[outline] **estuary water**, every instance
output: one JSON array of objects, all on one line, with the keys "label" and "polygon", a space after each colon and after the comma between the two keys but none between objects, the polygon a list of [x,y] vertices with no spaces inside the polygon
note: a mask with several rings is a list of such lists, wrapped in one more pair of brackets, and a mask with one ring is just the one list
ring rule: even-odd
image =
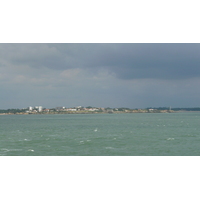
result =
[{"label": "estuary water", "polygon": [[0,115],[0,155],[3,156],[200,156],[200,112],[183,112],[181,113],[144,113],[122,114],[82,114],[26,115]]}]

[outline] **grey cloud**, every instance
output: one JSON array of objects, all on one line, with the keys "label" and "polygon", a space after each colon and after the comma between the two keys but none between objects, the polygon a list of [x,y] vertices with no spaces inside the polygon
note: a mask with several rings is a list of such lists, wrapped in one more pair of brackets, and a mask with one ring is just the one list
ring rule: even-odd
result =
[{"label": "grey cloud", "polygon": [[100,106],[138,107],[159,106],[197,106],[200,99],[200,95],[198,91],[200,71],[200,44],[83,44],[55,44],[0,44],[0,75],[1,107],[9,107],[15,104],[15,107],[34,104],[40,104],[48,107],[61,105],[66,106],[87,105]]},{"label": "grey cloud", "polygon": [[17,65],[22,64],[26,64],[36,68],[45,67],[57,70],[63,70],[73,68],[79,68],[88,69],[95,73],[99,70],[103,68],[115,74],[119,79],[136,79],[143,78],[166,79],[182,79],[196,77],[200,77],[200,44],[85,44],[80,44],[5,44],[4,55],[12,63]]},{"label": "grey cloud", "polygon": [[101,60],[101,65],[106,67],[116,73],[117,77],[124,79],[144,78],[167,79],[181,79],[185,78],[198,77],[200,74],[200,67],[199,69],[200,61],[200,44],[117,44],[115,50],[110,52],[105,50],[103,54],[108,54],[105,57],[100,54]]},{"label": "grey cloud", "polygon": [[[57,69],[80,67],[85,68],[89,68],[94,71],[100,68],[105,68],[115,73],[116,73],[117,77],[124,79],[145,78],[154,78],[177,79],[195,77],[200,75],[200,70],[199,66],[200,62],[200,44],[68,44],[59,44],[63,47],[61,49],[57,48],[59,52],[59,57],[45,60],[45,66]],[[56,60],[58,62],[55,64],[50,60]]]}]

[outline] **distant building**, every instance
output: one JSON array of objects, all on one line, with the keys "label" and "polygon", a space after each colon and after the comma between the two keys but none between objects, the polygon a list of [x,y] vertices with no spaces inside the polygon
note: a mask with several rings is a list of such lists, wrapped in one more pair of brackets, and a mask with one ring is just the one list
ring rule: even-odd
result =
[{"label": "distant building", "polygon": [[35,106],[35,108],[38,112],[42,112],[42,106]]},{"label": "distant building", "polygon": [[77,109],[75,108],[70,108],[66,109],[66,111],[77,111]]},{"label": "distant building", "polygon": [[30,105],[28,108],[29,111],[32,111],[33,109],[32,105],[31,107]]},{"label": "distant building", "polygon": [[98,111],[100,109],[96,108],[89,108],[88,111]]},{"label": "distant building", "polygon": [[66,108],[64,107],[56,107],[56,110],[58,111],[62,111]]},{"label": "distant building", "polygon": [[38,109],[39,112],[42,112],[42,106],[39,106]]}]

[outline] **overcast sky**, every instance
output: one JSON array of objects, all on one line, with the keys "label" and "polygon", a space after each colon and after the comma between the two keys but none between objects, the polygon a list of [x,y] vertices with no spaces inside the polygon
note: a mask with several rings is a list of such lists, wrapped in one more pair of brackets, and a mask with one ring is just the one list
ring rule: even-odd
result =
[{"label": "overcast sky", "polygon": [[200,107],[200,44],[167,44],[155,43],[157,44],[143,43],[118,44],[112,43],[93,43],[89,44],[85,43],[80,44],[76,43],[68,44],[6,44],[2,43],[0,46],[0,109],[15,108],[24,108],[30,106],[36,106],[40,105],[44,107],[49,108],[60,106],[72,107],[77,106],[118,107],[138,108],[168,106],[177,107]]}]

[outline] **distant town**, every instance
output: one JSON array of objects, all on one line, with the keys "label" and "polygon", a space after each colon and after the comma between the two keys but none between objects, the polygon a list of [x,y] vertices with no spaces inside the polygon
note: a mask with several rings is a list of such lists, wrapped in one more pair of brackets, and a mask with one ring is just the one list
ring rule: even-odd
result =
[{"label": "distant town", "polygon": [[68,107],[43,108],[45,107],[39,106],[28,106],[30,107],[19,109],[0,109],[0,115],[19,114],[68,114],[97,114],[106,113],[110,114],[131,113],[171,113],[185,111],[200,111],[200,107],[190,108],[177,108],[165,107],[151,108],[153,107],[142,109],[137,109],[123,108],[125,107],[119,108],[112,108],[108,107],[104,108],[100,107],[94,107],[90,106],[86,107],[81,106],[66,108]]}]

